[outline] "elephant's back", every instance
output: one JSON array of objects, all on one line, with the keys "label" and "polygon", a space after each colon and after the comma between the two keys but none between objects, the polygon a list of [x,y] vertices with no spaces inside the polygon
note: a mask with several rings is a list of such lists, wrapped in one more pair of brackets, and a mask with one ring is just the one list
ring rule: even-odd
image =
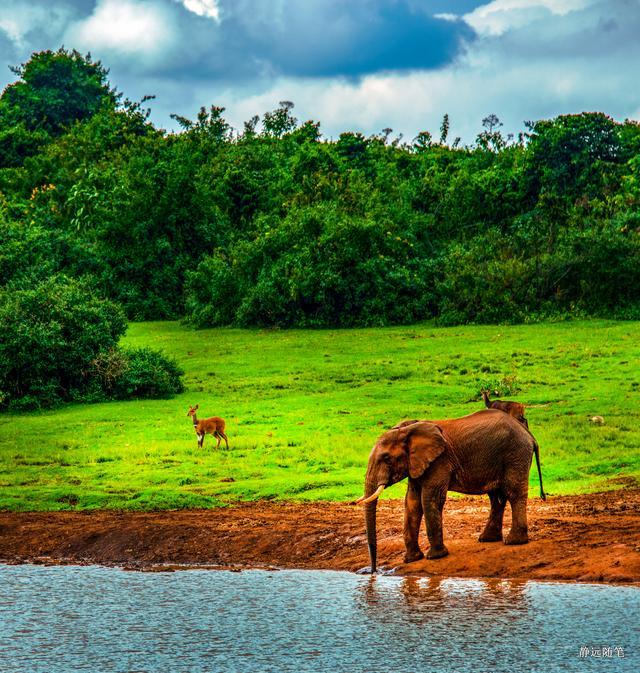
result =
[{"label": "elephant's back", "polygon": [[461,418],[437,422],[457,455],[464,462],[486,462],[489,469],[492,465],[498,467],[515,452],[522,454],[525,459],[533,454],[535,440],[531,433],[527,430],[514,418],[502,411],[493,409],[485,409]]},{"label": "elephant's back", "polygon": [[526,441],[533,440],[531,433],[525,429],[519,421],[503,411],[496,409],[484,409],[463,417],[434,422],[441,427],[446,434],[454,435],[460,439],[467,438],[480,434],[485,435],[491,435],[501,439],[511,438]]}]

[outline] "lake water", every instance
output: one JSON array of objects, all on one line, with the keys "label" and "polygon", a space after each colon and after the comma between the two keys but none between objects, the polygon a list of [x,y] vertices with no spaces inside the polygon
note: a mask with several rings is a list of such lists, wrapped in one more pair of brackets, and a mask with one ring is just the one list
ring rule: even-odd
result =
[{"label": "lake water", "polygon": [[183,571],[171,573],[135,573],[99,567],[0,566],[0,672],[5,673],[153,672],[172,673],[239,673],[296,672],[452,673],[640,671],[640,587],[380,576],[368,577],[329,571]]}]

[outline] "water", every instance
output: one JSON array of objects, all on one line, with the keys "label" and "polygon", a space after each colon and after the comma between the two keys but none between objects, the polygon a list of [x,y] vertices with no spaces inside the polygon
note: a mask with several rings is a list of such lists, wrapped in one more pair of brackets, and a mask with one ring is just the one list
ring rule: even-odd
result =
[{"label": "water", "polygon": [[[304,672],[449,673],[640,671],[640,587],[479,580],[370,577],[327,571],[247,571],[240,573],[221,571],[186,571],[171,573],[133,573],[98,567],[0,566],[0,672],[5,673],[210,672],[267,673]],[[593,657],[591,648],[611,647],[611,657]]]}]

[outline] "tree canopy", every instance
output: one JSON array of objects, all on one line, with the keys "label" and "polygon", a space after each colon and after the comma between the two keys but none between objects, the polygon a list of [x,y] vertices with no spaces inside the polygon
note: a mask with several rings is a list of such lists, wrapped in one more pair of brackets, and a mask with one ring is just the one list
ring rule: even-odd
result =
[{"label": "tree canopy", "polygon": [[183,318],[197,325],[325,326],[380,325],[435,319],[442,323],[513,322],[582,315],[640,318],[640,126],[633,121],[618,122],[603,113],[583,113],[530,122],[518,137],[504,136],[498,115],[485,116],[475,143],[467,146],[449,137],[450,121],[446,114],[438,131],[423,130],[412,140],[403,140],[387,128],[372,137],[346,130],[335,141],[323,138],[319,121],[298,121],[289,100],[232,130],[220,106],[203,107],[193,120],[176,115],[181,131],[175,134],[153,127],[142,104],[121,99],[110,85],[107,70],[88,56],[62,50],[37,54],[15,71],[19,79],[0,96],[0,284],[9,292],[42,282],[59,273],[84,282],[94,296],[120,303],[129,319]]},{"label": "tree canopy", "polygon": [[45,51],[33,54],[28,62],[11,69],[20,78],[5,89],[0,100],[0,125],[7,126],[23,125],[30,131],[42,130],[57,136],[75,122],[89,118],[105,106],[114,108],[118,99],[107,80],[108,72],[99,61],[93,61],[90,55],[83,57],[78,51],[68,51],[62,48],[55,52]]}]

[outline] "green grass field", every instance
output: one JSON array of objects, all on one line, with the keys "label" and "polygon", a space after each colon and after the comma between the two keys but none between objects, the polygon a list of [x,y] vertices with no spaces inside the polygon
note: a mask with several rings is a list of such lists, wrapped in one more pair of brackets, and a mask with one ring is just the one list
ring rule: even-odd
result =
[{"label": "green grass field", "polygon": [[[361,495],[366,459],[377,434],[408,417],[437,419],[464,415],[480,408],[480,386],[508,377],[521,390],[510,397],[538,406],[528,410],[530,427],[540,443],[545,485],[550,494],[578,493],[637,484],[640,473],[640,323],[589,321],[534,325],[438,328],[428,325],[395,328],[323,331],[269,331],[226,329],[193,331],[173,322],[131,324],[125,341],[134,346],[151,345],[177,358],[186,371],[187,393],[170,400],[68,406],[51,411],[0,416],[0,509],[45,510],[80,508],[166,509],[219,506],[233,501],[258,499],[345,500]],[[187,407],[199,402],[201,417],[220,415],[226,419],[231,450],[215,450],[215,441],[207,435],[204,450],[198,450]],[[405,488],[402,483],[385,492],[385,497],[402,497]],[[593,426],[586,417],[596,414],[605,417],[604,426]],[[531,473],[532,495],[538,492],[535,469]]]}]

